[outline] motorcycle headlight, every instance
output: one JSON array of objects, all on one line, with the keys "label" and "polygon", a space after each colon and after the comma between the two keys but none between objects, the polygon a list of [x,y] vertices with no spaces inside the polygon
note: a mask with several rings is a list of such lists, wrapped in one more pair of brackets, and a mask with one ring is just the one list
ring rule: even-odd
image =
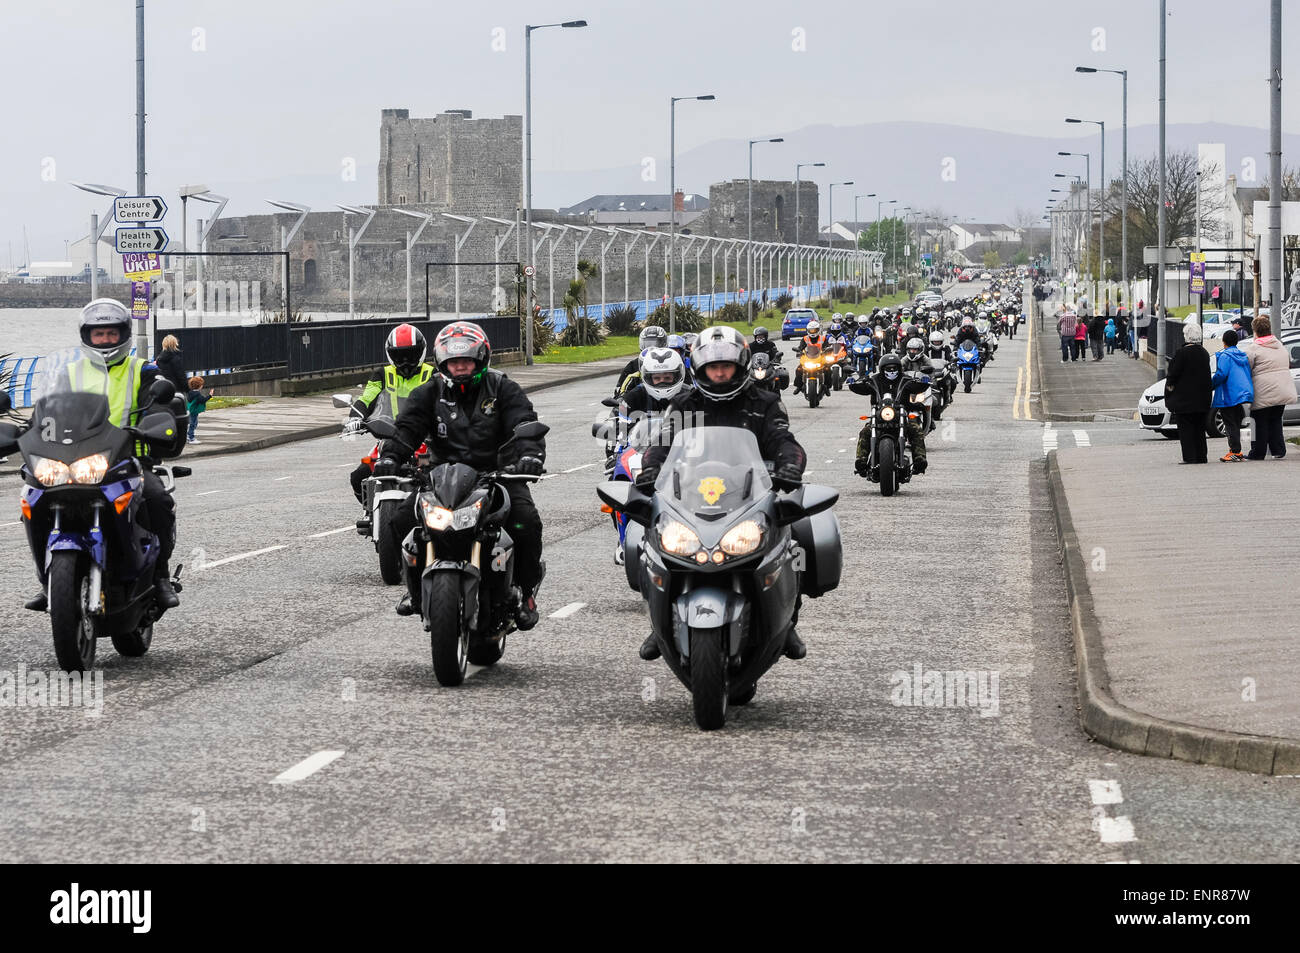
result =
[{"label": "motorcycle headlight", "polygon": [[421,497],[419,503],[422,519],[428,528],[435,531],[441,531],[446,529],[451,525],[453,518],[453,512],[449,509],[438,505],[428,498]]},{"label": "motorcycle headlight", "polygon": [[108,460],[104,454],[94,454],[75,461],[69,468],[72,482],[79,484],[97,484],[101,482],[108,468]]},{"label": "motorcycle headlight", "polygon": [[660,544],[664,551],[681,556],[689,556],[695,553],[700,547],[700,542],[697,534],[687,526],[675,520],[664,525],[660,532]]},{"label": "motorcycle headlight", "polygon": [[482,509],[483,500],[480,498],[470,505],[457,509],[454,513],[452,519],[452,525],[455,530],[461,530],[470,528],[476,525]]},{"label": "motorcycle headlight", "polygon": [[725,534],[720,543],[720,549],[729,556],[741,556],[749,554],[756,550],[762,539],[762,529],[756,520],[747,520],[738,524]]},{"label": "motorcycle headlight", "polygon": [[881,411],[881,416],[884,421],[892,421],[896,415],[894,408],[890,407],[884,407]]},{"label": "motorcycle headlight", "polygon": [[62,462],[42,457],[33,457],[33,474],[42,485],[50,487],[66,484],[70,479],[69,467]]}]

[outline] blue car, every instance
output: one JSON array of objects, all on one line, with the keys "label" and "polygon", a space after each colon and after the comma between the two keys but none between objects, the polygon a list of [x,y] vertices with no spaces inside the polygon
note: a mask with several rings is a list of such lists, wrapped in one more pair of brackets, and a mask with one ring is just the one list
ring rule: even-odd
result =
[{"label": "blue car", "polygon": [[782,321],[781,337],[783,341],[802,336],[805,332],[808,322],[817,319],[817,314],[813,309],[805,308],[798,308],[787,311]]}]

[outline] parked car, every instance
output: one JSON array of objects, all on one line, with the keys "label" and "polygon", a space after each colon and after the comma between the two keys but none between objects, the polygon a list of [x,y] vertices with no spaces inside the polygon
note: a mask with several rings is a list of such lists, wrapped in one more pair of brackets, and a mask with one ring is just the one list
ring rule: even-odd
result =
[{"label": "parked car", "polygon": [[809,321],[817,319],[817,313],[811,308],[797,308],[788,310],[783,319],[781,333],[781,339],[785,341],[803,334]]},{"label": "parked car", "polygon": [[[1138,402],[1139,425],[1141,429],[1159,432],[1166,439],[1177,439],[1176,425],[1164,405],[1164,380],[1159,380],[1144,391]],[[1289,350],[1291,373],[1300,388],[1300,329],[1282,333],[1282,342]],[[1221,416],[1216,409],[1207,424],[1207,435],[1221,438],[1225,433]],[[1283,425],[1300,425],[1300,403],[1285,406],[1283,417]],[[1210,352],[1211,374],[1215,369],[1217,352]],[[1249,427],[1250,419],[1248,414],[1242,426]]]},{"label": "parked car", "polygon": [[972,281],[972,274],[969,272],[963,272],[958,275],[958,282],[968,282]]},{"label": "parked car", "polygon": [[992,280],[992,274],[986,271],[980,274],[980,279],[985,281]]}]

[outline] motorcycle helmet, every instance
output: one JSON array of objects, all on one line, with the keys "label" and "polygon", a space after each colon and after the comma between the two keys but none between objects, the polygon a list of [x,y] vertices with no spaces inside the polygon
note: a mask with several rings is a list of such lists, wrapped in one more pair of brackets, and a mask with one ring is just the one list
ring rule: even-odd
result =
[{"label": "motorcycle helmet", "polygon": [[639,339],[639,347],[642,352],[653,347],[667,347],[668,339],[667,333],[661,326],[649,325],[640,332]]},{"label": "motorcycle helmet", "polygon": [[[478,325],[471,322],[454,322],[441,330],[435,338],[434,352],[435,364],[444,383],[455,394],[460,395],[477,386],[490,364],[491,350],[486,334]],[[472,373],[453,376],[447,366],[449,361],[459,358],[472,358],[476,365]]]},{"label": "motorcycle helmet", "polygon": [[935,348],[940,348],[944,346],[944,334],[940,331],[936,330],[931,333],[929,340],[930,345]]},{"label": "motorcycle helmet", "polygon": [[969,315],[965,315],[962,320],[962,327],[973,326],[974,322],[973,318]]},{"label": "motorcycle helmet", "polygon": [[896,381],[902,373],[902,362],[900,357],[894,353],[890,353],[881,358],[879,366],[880,373],[889,381]]},{"label": "motorcycle helmet", "polygon": [[816,336],[820,333],[821,329],[820,323],[815,319],[808,321],[806,328],[806,332],[812,336]]},{"label": "motorcycle helmet", "polygon": [[855,319],[854,313],[850,311],[846,311],[843,316],[844,323],[849,324],[853,323]]},{"label": "motorcycle helmet", "polygon": [[905,307],[900,310],[901,317],[903,318],[905,322],[909,322],[912,315],[912,309]]},{"label": "motorcycle helmet", "polygon": [[698,334],[689,332],[682,335],[686,344],[687,352],[687,357],[689,357],[690,350],[694,345],[698,338]]},{"label": "motorcycle helmet", "polygon": [[411,324],[400,324],[388,335],[385,346],[388,363],[394,367],[399,375],[404,378],[413,377],[418,371],[426,356],[427,348],[425,336]]},{"label": "motorcycle helmet", "polygon": [[922,357],[924,347],[924,343],[920,337],[912,337],[907,341],[906,348],[906,353],[909,360],[916,360]]},{"label": "motorcycle helmet", "polygon": [[754,328],[753,334],[754,342],[757,343],[765,343],[768,341],[769,335],[768,329],[762,326]]},{"label": "motorcycle helmet", "polygon": [[841,321],[838,315],[832,317],[829,327],[829,333],[834,336],[840,335],[843,330]]},{"label": "motorcycle helmet", "polygon": [[685,366],[681,353],[671,348],[650,348],[640,361],[641,385],[652,398],[659,400],[668,400],[677,395],[682,388],[685,380]]},{"label": "motorcycle helmet", "polygon": [[[751,353],[745,338],[735,329],[725,326],[715,326],[705,329],[700,335],[693,350],[693,362],[695,366],[694,386],[707,397],[717,400],[728,400],[740,394],[747,384]],[[710,365],[728,363],[734,365],[735,371],[730,378],[716,383],[711,380]]]},{"label": "motorcycle helmet", "polygon": [[681,335],[674,334],[669,336],[667,343],[667,347],[677,353],[684,358],[686,350],[686,345],[684,339]]},{"label": "motorcycle helmet", "polygon": [[750,371],[751,376],[756,380],[760,381],[764,381],[769,378],[771,370],[770,363],[770,359],[766,353],[759,353],[754,355]]},{"label": "motorcycle helmet", "polygon": [[832,314],[831,319],[832,325],[841,321],[843,317],[841,313],[836,312]]},{"label": "motorcycle helmet", "polygon": [[[79,325],[79,334],[84,347],[99,353],[107,366],[112,367],[119,363],[129,355],[131,347],[131,315],[127,308],[118,301],[108,298],[97,298],[86,305],[81,311]],[[92,343],[93,331],[111,329],[118,332],[116,341],[109,343]]]},{"label": "motorcycle helmet", "polygon": [[855,318],[856,327],[859,332],[865,332],[870,330],[870,320],[866,314],[860,314]]}]

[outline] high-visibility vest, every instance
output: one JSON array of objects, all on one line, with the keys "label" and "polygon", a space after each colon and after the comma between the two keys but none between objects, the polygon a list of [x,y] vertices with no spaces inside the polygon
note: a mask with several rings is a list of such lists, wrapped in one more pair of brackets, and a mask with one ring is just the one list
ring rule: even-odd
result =
[{"label": "high-visibility vest", "polygon": [[107,370],[107,383],[103,371],[88,359],[83,359],[70,365],[68,370],[72,387],[76,392],[105,393],[109,402],[109,420],[116,426],[123,428],[133,425],[138,414],[138,395],[141,372],[146,362],[141,358],[129,357],[123,361]]},{"label": "high-visibility vest", "polygon": [[413,390],[430,379],[434,371],[434,367],[427,363],[422,363],[417,373],[411,377],[405,378],[398,375],[396,368],[392,365],[385,365],[384,370],[384,389],[388,393],[393,419],[397,417],[405,406],[407,399]]}]

